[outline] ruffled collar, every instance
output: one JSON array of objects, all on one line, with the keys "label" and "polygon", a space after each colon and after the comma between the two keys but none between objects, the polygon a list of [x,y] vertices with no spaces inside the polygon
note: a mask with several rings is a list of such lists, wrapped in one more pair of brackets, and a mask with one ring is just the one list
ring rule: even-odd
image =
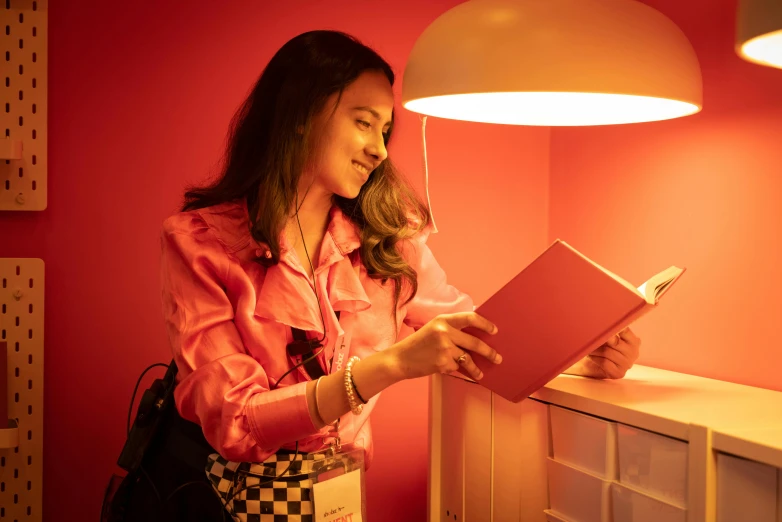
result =
[{"label": "ruffled collar", "polygon": [[[332,310],[355,313],[370,308],[371,304],[361,281],[361,272],[365,271],[358,251],[361,241],[356,227],[337,206],[331,208],[329,224],[321,245],[316,272],[317,289],[326,322],[331,314],[325,302],[327,298]],[[299,260],[295,252],[282,237],[280,262],[265,269],[264,279],[257,297],[255,312],[258,316],[306,331],[323,335],[323,324],[313,284],[302,267],[306,260]],[[268,249],[268,245],[253,241],[252,246],[256,248],[256,255],[263,256]]]}]

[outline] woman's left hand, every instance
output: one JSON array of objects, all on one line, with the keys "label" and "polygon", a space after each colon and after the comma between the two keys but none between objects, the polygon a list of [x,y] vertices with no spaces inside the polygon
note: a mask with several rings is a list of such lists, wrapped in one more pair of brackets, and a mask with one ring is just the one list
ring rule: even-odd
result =
[{"label": "woman's left hand", "polygon": [[626,328],[563,373],[601,379],[619,379],[625,376],[626,372],[631,368],[639,356],[641,341],[630,329]]}]

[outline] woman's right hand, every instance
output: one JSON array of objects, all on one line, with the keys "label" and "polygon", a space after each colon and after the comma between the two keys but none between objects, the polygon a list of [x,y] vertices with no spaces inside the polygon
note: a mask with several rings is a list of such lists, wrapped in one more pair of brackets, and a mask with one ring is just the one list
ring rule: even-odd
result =
[{"label": "woman's right hand", "polygon": [[395,368],[401,379],[407,379],[427,376],[434,373],[449,373],[459,369],[460,364],[457,360],[464,355],[461,365],[473,380],[479,380],[484,376],[473,360],[472,353],[477,353],[498,365],[503,359],[495,350],[479,339],[463,331],[462,328],[471,327],[479,329],[493,335],[497,332],[496,326],[486,319],[474,312],[444,314],[436,317],[417,331],[385,351],[387,355],[392,356]]}]

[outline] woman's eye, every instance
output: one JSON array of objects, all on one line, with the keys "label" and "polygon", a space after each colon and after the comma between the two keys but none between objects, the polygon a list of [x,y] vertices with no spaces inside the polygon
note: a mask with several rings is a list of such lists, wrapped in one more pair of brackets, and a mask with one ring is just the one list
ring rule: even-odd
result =
[{"label": "woman's eye", "polygon": [[357,123],[365,128],[369,128],[371,127],[370,123],[362,120],[357,120]]}]

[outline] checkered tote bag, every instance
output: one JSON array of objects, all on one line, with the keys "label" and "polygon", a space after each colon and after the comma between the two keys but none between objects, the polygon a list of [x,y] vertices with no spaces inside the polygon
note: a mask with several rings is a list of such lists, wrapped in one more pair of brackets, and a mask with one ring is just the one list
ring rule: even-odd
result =
[{"label": "checkered tote bag", "polygon": [[[228,461],[215,452],[208,457],[206,472],[208,478],[227,510],[236,522],[314,522],[312,484],[309,474],[316,472],[324,466],[327,456],[321,453],[307,454],[275,454],[262,463],[256,463]],[[288,471],[282,478],[275,478],[283,473],[290,466]]]}]

